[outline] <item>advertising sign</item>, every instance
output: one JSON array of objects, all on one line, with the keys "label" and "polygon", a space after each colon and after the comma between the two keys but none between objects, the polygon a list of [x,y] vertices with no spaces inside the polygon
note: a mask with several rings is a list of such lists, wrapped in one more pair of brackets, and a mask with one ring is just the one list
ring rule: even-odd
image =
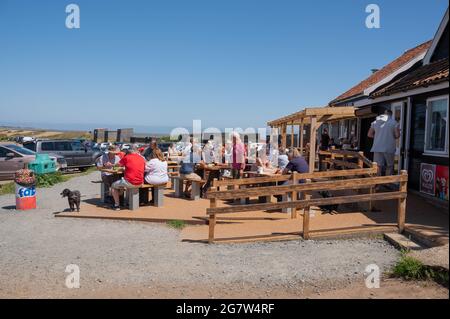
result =
[{"label": "advertising sign", "polygon": [[436,178],[435,180],[436,172],[436,166],[431,164],[421,163],[420,176],[420,191],[423,193],[430,195],[435,196],[435,184]]}]

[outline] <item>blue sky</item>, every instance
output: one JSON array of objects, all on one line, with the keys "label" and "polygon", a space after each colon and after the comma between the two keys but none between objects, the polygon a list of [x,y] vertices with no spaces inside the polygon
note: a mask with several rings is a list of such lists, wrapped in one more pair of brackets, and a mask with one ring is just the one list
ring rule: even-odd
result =
[{"label": "blue sky", "polygon": [[[28,0],[0,0],[0,124],[18,122],[37,125],[50,124],[72,128],[79,123],[89,125],[152,127],[189,126],[193,119],[201,119],[205,126],[228,127],[261,127],[269,120],[296,111],[305,106],[322,106],[370,74],[370,69],[381,67],[410,48],[432,38],[448,5],[447,0],[382,0],[301,1],[297,0],[107,0]],[[78,3],[81,13],[81,29],[65,28],[65,7],[70,3]],[[371,3],[377,3],[381,9],[381,29],[367,29],[365,6]]]}]

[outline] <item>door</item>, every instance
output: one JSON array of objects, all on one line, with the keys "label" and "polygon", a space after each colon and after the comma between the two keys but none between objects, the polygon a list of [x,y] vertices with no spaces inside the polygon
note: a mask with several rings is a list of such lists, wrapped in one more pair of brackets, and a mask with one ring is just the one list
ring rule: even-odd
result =
[{"label": "door", "polygon": [[72,155],[73,153],[74,166],[86,166],[91,164],[91,152],[88,152],[86,147],[85,149],[84,145],[79,141],[72,141],[71,143]]},{"label": "door", "polygon": [[404,166],[406,153],[404,149],[405,141],[405,122],[406,102],[402,101],[398,102],[392,104],[393,117],[398,124],[400,131],[400,138],[396,140],[396,151],[395,155],[394,174],[399,174],[401,170],[405,168]]},{"label": "door", "polygon": [[[23,168],[23,164],[24,162],[22,156],[4,147],[0,147],[0,179],[13,179],[15,171]],[[12,156],[6,156],[8,155],[14,155]]]}]

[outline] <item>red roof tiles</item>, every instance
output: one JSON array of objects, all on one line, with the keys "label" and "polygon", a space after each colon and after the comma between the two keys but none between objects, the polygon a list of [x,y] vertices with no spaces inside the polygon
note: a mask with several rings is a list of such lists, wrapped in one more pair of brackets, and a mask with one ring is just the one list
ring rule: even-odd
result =
[{"label": "red roof tiles", "polygon": [[379,82],[405,65],[421,54],[427,51],[431,45],[432,41],[431,40],[417,46],[417,47],[408,50],[402,55],[385,66],[381,69],[371,75],[366,79],[339,96],[329,103],[330,105],[334,105],[343,101],[349,98],[363,94],[364,90]]},{"label": "red roof tiles", "polygon": [[384,87],[378,89],[369,96],[376,97],[388,95],[430,85],[440,83],[445,81],[449,81],[449,59],[445,58],[429,64],[428,65],[424,65],[409,73]]}]

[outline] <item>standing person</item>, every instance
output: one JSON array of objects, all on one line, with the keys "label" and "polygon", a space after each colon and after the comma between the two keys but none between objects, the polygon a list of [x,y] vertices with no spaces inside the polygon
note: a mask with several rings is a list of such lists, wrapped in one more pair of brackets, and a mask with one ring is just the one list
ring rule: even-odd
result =
[{"label": "standing person", "polygon": [[232,135],[232,177],[236,179],[241,178],[246,164],[245,162],[246,158],[246,149],[244,144],[241,140],[239,133],[235,132]]},{"label": "standing person", "polygon": [[379,175],[383,175],[384,171],[386,176],[394,174],[394,164],[396,148],[396,141],[400,136],[400,130],[397,122],[392,117],[392,110],[385,110],[384,114],[379,115],[373,123],[372,121],[371,127],[368,132],[368,137],[374,139],[373,145],[371,150],[374,154],[373,160],[379,165]]},{"label": "standing person", "polygon": [[[98,169],[105,168],[111,169],[112,168],[119,163],[121,159],[118,155],[117,148],[112,145],[108,147],[108,151],[98,158],[96,162],[96,166]],[[110,193],[110,189],[112,184],[116,181],[120,179],[120,176],[116,174],[105,172],[101,172],[101,177],[102,181],[105,186],[105,191],[107,191],[109,196],[107,197],[109,201],[113,202]]]},{"label": "standing person", "polygon": [[328,133],[328,129],[326,128],[324,128],[321,135],[320,146],[320,150],[325,151],[329,149],[330,143],[330,137]]},{"label": "standing person", "polygon": [[128,151],[127,155],[119,161],[118,165],[124,167],[125,169],[124,177],[117,181],[112,184],[111,189],[112,195],[114,199],[114,204],[113,209],[117,211],[120,210],[119,202],[120,194],[124,189],[139,188],[144,182],[145,167],[146,163],[144,157],[139,154],[136,147],[133,145]]}]

